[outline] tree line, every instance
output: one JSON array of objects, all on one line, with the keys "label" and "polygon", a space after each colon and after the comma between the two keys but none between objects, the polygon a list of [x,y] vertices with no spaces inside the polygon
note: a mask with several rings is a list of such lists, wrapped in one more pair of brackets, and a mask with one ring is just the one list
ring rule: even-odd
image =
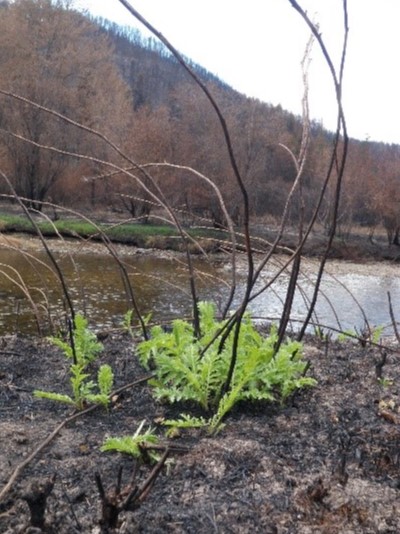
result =
[{"label": "tree line", "polygon": [[[104,141],[103,135],[139,164],[150,165],[152,175],[168,201],[188,224],[200,217],[211,219],[216,226],[225,224],[223,211],[210,184],[191,172],[190,167],[213,181],[223,194],[230,215],[235,222],[240,222],[242,206],[225,145],[221,141],[221,127],[207,99],[172,56],[153,39],[144,39],[138,31],[120,27],[103,19],[92,19],[72,9],[67,2],[44,0],[18,0],[0,3],[0,166],[9,177],[15,190],[32,208],[40,210],[43,201],[90,209],[106,208],[128,212],[142,221],[148,221],[153,209],[150,184],[145,188],[123,174],[114,172],[104,162],[120,166],[126,165],[121,156]],[[248,190],[251,215],[257,221],[279,220],[297,172],[289,153],[297,154],[301,148],[303,127],[302,119],[282,109],[240,94],[203,68],[189,62],[216,98],[231,133],[235,155]],[[391,243],[399,244],[400,214],[398,201],[400,148],[396,145],[351,140],[339,216],[340,231],[345,232],[355,224],[373,227],[383,223]],[[330,155],[333,135],[314,121],[310,126],[310,140],[301,186],[290,205],[289,220],[295,224],[300,217],[311,218],[323,179],[323,173]],[[328,198],[318,211],[321,225],[328,230],[331,206]],[[1,193],[9,193],[6,184],[1,184]],[[59,115],[69,117],[69,123],[62,120]]]}]

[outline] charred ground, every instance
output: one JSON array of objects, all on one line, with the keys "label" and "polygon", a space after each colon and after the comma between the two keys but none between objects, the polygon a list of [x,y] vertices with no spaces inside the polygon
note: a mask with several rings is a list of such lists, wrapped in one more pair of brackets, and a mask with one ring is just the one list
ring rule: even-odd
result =
[{"label": "charred ground", "polygon": [[[352,343],[324,342],[313,339],[306,342],[305,353],[311,364],[310,372],[318,381],[317,387],[299,392],[285,405],[240,405],[226,421],[226,427],[214,438],[201,431],[189,431],[169,442],[185,450],[171,453],[172,463],[161,472],[146,499],[136,510],[121,512],[116,533],[174,533],[275,533],[279,534],[396,533],[400,522],[400,397],[400,352],[388,349],[386,363],[382,366],[382,350]],[[99,408],[65,426],[53,441],[22,470],[0,504],[0,531],[6,534],[27,532],[88,533],[100,532],[101,501],[94,473],[99,473],[106,491],[116,483],[118,469],[123,466],[122,486],[130,483],[136,460],[116,454],[103,453],[99,450],[105,436],[132,435],[142,420],[156,428],[162,416],[176,416],[177,409],[154,402],[146,382],[128,388],[115,398],[109,411]],[[1,339],[0,362],[0,491],[6,484],[14,470],[71,412],[63,405],[33,398],[32,392],[35,388],[68,392],[67,364],[61,353],[46,341],[10,336]],[[118,388],[146,375],[134,357],[131,337],[120,333],[109,333],[104,340],[105,350],[100,361],[112,364]],[[46,503],[44,528],[32,528],[27,498],[37,491],[37,486],[48,484],[56,476]],[[143,464],[136,475],[136,483],[140,486],[150,473],[151,467]]]}]

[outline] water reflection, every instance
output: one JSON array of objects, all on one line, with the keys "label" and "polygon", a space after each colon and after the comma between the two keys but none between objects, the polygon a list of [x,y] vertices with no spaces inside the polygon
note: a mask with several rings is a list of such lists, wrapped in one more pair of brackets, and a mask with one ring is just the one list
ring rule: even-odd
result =
[{"label": "water reflection", "polygon": [[[370,273],[370,265],[367,274],[362,274],[363,266],[348,264],[349,272],[336,274],[328,268],[323,277],[313,319],[318,324],[340,330],[349,330],[361,332],[364,328],[367,322],[370,327],[383,326],[385,335],[392,335],[393,332],[389,310],[387,293],[390,292],[393,304],[400,303],[400,281],[397,275],[397,266],[390,266],[391,274],[379,276]],[[304,319],[314,290],[316,277],[316,269],[307,269],[300,278],[300,286],[296,291],[291,314],[293,329],[297,329]],[[282,311],[282,300],[288,284],[288,277],[283,276],[275,285],[276,292],[261,297],[254,302],[252,306],[255,313],[262,315],[267,310],[270,315],[279,317]],[[374,271],[379,273],[379,263]]]},{"label": "water reflection", "polygon": [[[6,247],[0,248],[0,297],[1,301],[0,334],[18,332],[30,334],[38,330],[32,309],[36,307],[42,326],[50,320],[56,321],[64,316],[65,304],[60,282],[45,253],[39,249],[23,253]],[[321,324],[341,329],[362,329],[365,321],[364,313],[371,325],[390,325],[387,292],[390,291],[394,307],[400,300],[400,285],[395,267],[379,277],[374,270],[363,273],[359,266],[354,272],[349,264],[347,272],[342,269],[335,276],[325,273],[317,304],[315,319]],[[126,311],[132,307],[125,290],[120,268],[110,255],[98,250],[94,253],[75,251],[71,254],[57,252],[55,256],[77,310],[85,314],[98,330],[119,326]],[[189,315],[191,306],[187,270],[184,264],[178,260],[147,254],[124,254],[120,256],[128,273],[139,308],[144,315],[152,312],[155,320],[176,318]],[[229,268],[221,263],[213,267],[207,262],[197,260],[199,297],[203,299],[212,299],[222,306],[227,295],[227,289],[223,282],[229,280]],[[269,290],[251,303],[253,315],[275,320],[280,317],[289,275],[283,274]],[[304,318],[314,288],[316,268],[315,264],[305,268],[294,300],[292,312],[292,326],[296,329]],[[277,259],[261,276],[259,287],[268,282],[279,267]],[[239,273],[239,288],[244,287],[245,265]],[[242,291],[239,289],[235,303],[239,302]]]},{"label": "water reflection", "polygon": [[[13,332],[29,333],[37,329],[32,311],[35,306],[43,321],[48,317],[59,318],[66,306],[60,282],[45,253],[41,251],[32,252],[29,257],[18,251],[0,248],[0,292],[1,300],[0,333]],[[54,255],[62,272],[71,297],[77,310],[85,314],[99,330],[120,325],[123,316],[132,305],[125,288],[120,268],[117,263],[109,254],[99,253],[92,254],[85,252],[71,255],[56,253]],[[136,255],[121,257],[129,277],[138,306],[143,314],[153,313],[154,319],[172,318],[187,315],[190,310],[190,301],[187,270],[183,264],[173,259],[159,258],[153,255]],[[213,277],[215,273],[208,263],[197,260],[196,267],[199,271],[199,298],[210,298],[220,285]]]}]

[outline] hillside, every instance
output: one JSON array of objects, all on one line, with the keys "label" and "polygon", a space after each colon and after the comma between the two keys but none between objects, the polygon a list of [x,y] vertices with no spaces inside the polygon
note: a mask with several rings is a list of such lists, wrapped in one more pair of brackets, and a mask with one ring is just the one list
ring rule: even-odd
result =
[{"label": "hillside", "polygon": [[[246,152],[238,147],[239,157],[248,177],[248,182],[255,193],[252,204],[253,214],[261,217],[267,214],[277,216],[281,214],[285,198],[294,175],[291,163],[277,147],[282,142],[295,153],[299,148],[303,126],[301,118],[283,109],[247,97],[239,93],[199,65],[186,58],[189,65],[204,83],[208,84],[232,124],[232,133],[236,141],[240,143],[239,137],[251,137],[253,142],[251,149]],[[396,209],[398,182],[397,171],[400,155],[399,146],[371,141],[361,141],[352,139],[350,145],[344,192],[342,220],[339,230],[344,236],[355,224],[372,228],[381,225],[386,229],[389,243],[398,244],[400,219]],[[160,107],[166,106],[172,115],[176,109],[176,96],[184,86],[186,94],[193,91],[201,101],[202,96],[188,75],[162,44],[153,39],[144,39],[138,30],[123,28],[102,18],[95,21],[103,28],[114,43],[117,61],[132,90],[136,110],[147,105],[156,114]],[[304,181],[311,199],[313,189],[322,180],[321,171],[325,156],[329,153],[333,139],[333,133],[326,130],[320,124],[313,122],[310,128],[311,143]],[[189,111],[195,121],[199,118],[193,104]],[[260,186],[267,176],[268,186]],[[257,160],[260,152],[264,152],[261,162]],[[328,224],[321,215],[321,224]],[[218,219],[218,214],[212,214],[213,219]],[[194,136],[192,141],[195,146],[197,140]],[[292,213],[295,221],[297,213]]]},{"label": "hillside", "polygon": [[[155,38],[145,38],[138,29],[127,26],[120,26],[113,22],[100,17],[96,17],[91,20],[102,28],[113,43],[116,59],[124,77],[128,82],[132,90],[135,109],[145,105],[155,108],[166,103],[175,87],[182,83],[191,81],[190,77],[162,43],[158,42]],[[184,58],[203,82],[211,83],[231,94],[238,93],[227,84],[201,66],[193,62],[188,58]]]},{"label": "hillside", "polygon": [[[90,128],[84,133],[71,126],[67,127],[31,109],[28,122],[20,103],[9,97],[0,120],[2,130],[0,159],[17,193],[32,200],[31,205],[39,210],[42,202],[51,199],[57,203],[82,209],[95,210],[107,208],[148,222],[157,210],[156,189],[161,187],[166,200],[187,225],[206,219],[216,227],[227,224],[214,188],[219,188],[227,211],[237,225],[243,218],[243,199],[216,113],[200,88],[164,47],[154,39],[145,39],[138,31],[120,27],[103,19],[87,19],[82,14],[63,9],[46,0],[40,3],[20,0],[13,4],[2,2],[2,48],[7,51],[8,43],[16,43],[0,59],[3,89],[66,115]],[[282,108],[242,95],[202,67],[187,61],[213,96],[226,122],[238,171],[248,192],[250,216],[257,222],[279,223],[296,178],[295,161],[301,150],[304,126],[308,127],[308,147],[301,178],[301,188],[294,189],[287,212],[288,225],[311,221],[318,205],[317,221],[323,232],[329,232],[335,175],[320,205],[318,199],[330,164],[334,135],[317,122],[308,123]],[[397,208],[400,194],[398,170],[400,155],[400,146],[352,140],[349,146],[341,193],[338,230],[342,237],[351,233],[354,226],[367,227],[369,236],[378,228],[386,230],[389,244],[399,244],[400,218]],[[122,169],[128,159],[139,164],[152,164],[151,172],[139,180],[120,173],[110,173],[110,165]],[[55,23],[36,33],[25,24],[24,13],[29,12],[40,20],[56,20],[60,28],[80,28],[74,39],[72,30],[54,33]],[[114,148],[93,137],[90,130],[105,134],[120,150],[118,155]],[[65,84],[62,79],[73,79],[79,71],[81,80]],[[38,149],[54,145],[59,153]],[[30,50],[26,53],[16,44],[23,42]],[[3,184],[0,192],[9,193],[9,187]],[[36,87],[29,82],[33,79],[41,81]],[[78,156],[69,159],[62,151]],[[206,180],[213,181],[214,192]],[[45,19],[40,13],[49,9]],[[205,177],[194,174],[189,167]]]}]

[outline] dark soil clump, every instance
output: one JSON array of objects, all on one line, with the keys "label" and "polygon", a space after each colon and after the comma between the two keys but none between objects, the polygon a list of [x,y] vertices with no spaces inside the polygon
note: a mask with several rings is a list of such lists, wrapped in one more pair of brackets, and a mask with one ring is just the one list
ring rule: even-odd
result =
[{"label": "dark soil clump", "polygon": [[[119,454],[101,453],[100,447],[107,436],[132,435],[143,420],[163,434],[159,423],[163,417],[177,416],[177,409],[154,402],[147,382],[141,382],[117,395],[108,411],[99,407],[63,427],[55,438],[21,470],[0,504],[0,532],[9,534],[43,532],[60,534],[113,532],[118,533],[170,533],[357,534],[398,533],[400,521],[400,354],[394,350],[388,350],[387,362],[381,367],[382,353],[378,348],[364,348],[355,344],[309,340],[304,351],[311,364],[310,372],[318,381],[317,387],[299,392],[285,405],[241,405],[227,418],[225,428],[214,438],[203,431],[187,431],[169,442],[180,450],[171,453],[172,462],[162,470],[146,499],[119,515],[115,530],[100,525],[101,501],[95,477],[97,472],[106,491],[117,482],[118,471],[122,468],[121,490],[131,483],[136,460]],[[71,412],[62,404],[33,398],[32,391],[37,388],[68,393],[68,366],[60,351],[45,341],[12,336],[0,339],[0,493],[6,485],[14,471]],[[118,388],[146,376],[133,355],[131,338],[122,334],[110,334],[104,339],[105,351],[99,360],[112,364]],[[143,463],[136,473],[134,484],[141,486],[153,468]]]}]

